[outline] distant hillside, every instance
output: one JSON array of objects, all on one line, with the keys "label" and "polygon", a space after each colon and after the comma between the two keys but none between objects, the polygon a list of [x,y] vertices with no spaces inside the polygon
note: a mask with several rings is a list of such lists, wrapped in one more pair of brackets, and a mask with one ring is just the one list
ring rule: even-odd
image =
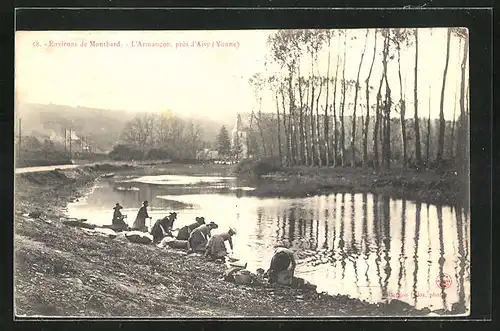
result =
[{"label": "distant hillside", "polygon": [[123,111],[99,109],[83,107],[75,107],[60,105],[51,105],[25,103],[20,105],[16,110],[17,116],[22,119],[22,126],[21,128],[23,135],[33,135],[37,136],[44,135],[64,137],[64,130],[71,128],[78,137],[89,136],[91,140],[99,150],[110,150],[118,139],[124,127],[125,123],[133,117],[134,113]]},{"label": "distant hillside", "polygon": [[[127,111],[99,109],[86,107],[73,107],[64,105],[23,103],[16,110],[16,115],[22,119],[22,134],[25,135],[60,137],[64,137],[64,130],[72,127],[77,137],[88,136],[95,147],[103,151],[110,151],[114,145],[118,142],[127,122],[133,119],[138,113]],[[214,142],[222,124],[231,123],[231,129],[235,119],[226,119],[228,123],[222,123],[207,116],[199,117],[183,116],[181,113],[180,117],[198,124],[203,128],[203,140],[210,143]]]}]

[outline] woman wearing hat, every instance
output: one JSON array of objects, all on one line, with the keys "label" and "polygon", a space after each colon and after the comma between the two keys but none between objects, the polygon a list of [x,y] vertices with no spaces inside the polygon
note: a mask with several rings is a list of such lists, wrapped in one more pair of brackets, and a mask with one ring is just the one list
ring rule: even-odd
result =
[{"label": "woman wearing hat", "polygon": [[208,258],[214,260],[224,258],[228,253],[225,245],[225,241],[228,241],[232,252],[233,248],[232,236],[236,234],[236,230],[230,227],[228,231],[220,234],[217,234],[211,237],[207,244],[205,255]]},{"label": "woman wearing hat", "polygon": [[211,230],[219,227],[215,222],[211,222],[207,224],[201,225],[193,230],[190,235],[188,239],[188,250],[191,252],[199,252],[201,253],[205,251],[207,245],[208,239],[211,235]]},{"label": "woman wearing hat", "polygon": [[124,230],[128,228],[128,225],[124,222],[124,218],[125,216],[120,211],[123,207],[118,203],[117,202],[114,208],[113,207],[114,210],[112,222],[112,228],[118,231]]},{"label": "woman wearing hat", "polygon": [[143,232],[147,232],[147,228],[145,222],[146,218],[150,218],[147,211],[148,201],[144,201],[143,204],[139,210],[135,220],[132,226],[132,230],[142,231]]},{"label": "woman wearing hat", "polygon": [[187,225],[179,229],[176,239],[179,240],[188,240],[190,235],[193,230],[200,226],[205,224],[205,220],[204,217],[195,217],[195,222],[189,225]]},{"label": "woman wearing hat", "polygon": [[153,242],[159,242],[164,236],[168,235],[172,236],[171,233],[172,228],[177,216],[177,212],[171,212],[169,215],[161,219],[156,221],[150,232],[153,237]]}]

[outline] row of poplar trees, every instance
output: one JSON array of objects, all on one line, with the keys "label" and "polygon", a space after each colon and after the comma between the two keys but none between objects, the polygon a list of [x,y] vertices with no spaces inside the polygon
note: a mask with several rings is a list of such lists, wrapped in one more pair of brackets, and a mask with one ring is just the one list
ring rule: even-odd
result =
[{"label": "row of poplar trees", "polygon": [[[418,108],[419,88],[418,74],[419,58],[419,29],[367,29],[355,79],[347,79],[345,74],[348,43],[350,39],[346,30],[279,30],[268,38],[269,49],[268,62],[279,66],[284,74],[268,75],[256,74],[249,80],[260,105],[262,100],[260,92],[264,89],[271,90],[277,107],[273,121],[277,123],[277,130],[272,130],[275,138],[280,162],[285,166],[301,165],[316,166],[348,166],[355,167],[361,163],[363,167],[389,168],[394,161],[391,155],[391,123],[395,123],[390,112],[397,112],[402,150],[400,161],[405,169],[411,164],[415,169],[424,169],[429,158],[430,114],[425,120],[420,117]],[[452,146],[456,143],[455,163],[457,171],[464,172],[468,169],[468,104],[466,86],[466,70],[468,58],[468,35],[466,29],[458,28],[447,28],[446,54],[442,79],[435,163],[439,169],[444,166],[445,134],[447,123],[444,117],[444,102],[450,50],[450,40],[457,37],[463,51],[461,55],[461,78],[458,122],[453,119],[451,138]],[[401,49],[415,43],[414,71],[413,109],[407,109],[407,97],[404,92],[401,70]],[[393,95],[388,79],[388,61],[397,61],[399,95]],[[381,52],[383,70],[380,78],[372,75],[377,52]],[[319,73],[318,56],[323,51],[328,52],[326,75]],[[263,128],[262,113],[260,107],[257,114],[253,114],[262,137],[271,134]],[[426,121],[428,134],[425,145],[427,160],[424,159],[421,138],[422,125]],[[364,58],[369,38],[373,40],[374,50],[371,59]],[[310,69],[308,77],[303,76],[303,57],[310,59]],[[408,133],[410,129],[413,135],[412,158],[408,154]],[[364,61],[370,61],[369,71],[362,76],[361,69]],[[356,162],[356,142],[361,145],[360,162]],[[334,51],[337,59],[334,69],[330,62]],[[360,100],[364,93],[364,105]],[[350,138],[346,142],[348,129]],[[362,123],[356,123],[360,117]],[[407,123],[414,127],[407,128]]]}]

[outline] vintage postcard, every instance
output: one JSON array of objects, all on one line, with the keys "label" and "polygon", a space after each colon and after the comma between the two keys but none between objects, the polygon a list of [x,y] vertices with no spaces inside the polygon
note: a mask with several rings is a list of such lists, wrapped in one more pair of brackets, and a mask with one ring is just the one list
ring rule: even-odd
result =
[{"label": "vintage postcard", "polygon": [[135,317],[180,318],[255,317],[466,316],[470,314],[469,105],[468,29],[462,28],[326,29],[322,30],[148,31],[18,31],[15,35],[15,149],[14,305],[16,317]]}]

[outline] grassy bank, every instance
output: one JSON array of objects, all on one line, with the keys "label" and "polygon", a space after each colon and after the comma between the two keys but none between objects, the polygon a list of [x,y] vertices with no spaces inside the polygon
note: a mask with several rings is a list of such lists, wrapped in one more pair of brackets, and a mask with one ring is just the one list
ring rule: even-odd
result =
[{"label": "grassy bank", "polygon": [[[220,316],[341,316],[420,315],[429,313],[429,309],[417,310],[395,299],[388,304],[371,304],[343,296],[333,296],[283,287],[269,287],[265,284],[255,285],[237,285],[222,280],[225,266],[204,261],[201,257],[194,255],[188,256],[179,251],[160,249],[152,245],[131,244],[121,236],[112,239],[86,234],[82,230],[65,226],[59,221],[69,200],[77,198],[91,187],[101,173],[113,171],[128,171],[126,167],[115,165],[16,175],[15,235],[15,311],[17,315],[136,316],[187,317]],[[24,215],[35,210],[43,211],[41,218],[32,219]]]},{"label": "grassy bank", "polygon": [[465,181],[452,172],[441,174],[431,171],[418,172],[399,169],[376,172],[371,169],[293,167],[272,172],[268,175],[262,176],[258,182],[256,190],[249,192],[250,195],[262,197],[280,196],[287,197],[300,197],[337,192],[342,193],[373,193],[411,200],[418,200],[425,203],[456,204],[465,204],[468,198],[468,188]]}]

